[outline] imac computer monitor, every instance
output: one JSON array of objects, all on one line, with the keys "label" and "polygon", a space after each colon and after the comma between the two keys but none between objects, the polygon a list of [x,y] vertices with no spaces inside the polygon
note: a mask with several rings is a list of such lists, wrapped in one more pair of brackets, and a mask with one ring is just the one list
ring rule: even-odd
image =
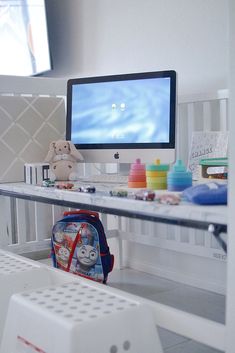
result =
[{"label": "imac computer monitor", "polygon": [[70,79],[67,86],[67,108],[66,139],[71,141],[81,153],[86,163],[132,163],[139,157],[143,163],[153,163],[157,158],[163,163],[172,163],[175,158],[175,127],[176,105],[176,71],[160,71],[107,76]]}]

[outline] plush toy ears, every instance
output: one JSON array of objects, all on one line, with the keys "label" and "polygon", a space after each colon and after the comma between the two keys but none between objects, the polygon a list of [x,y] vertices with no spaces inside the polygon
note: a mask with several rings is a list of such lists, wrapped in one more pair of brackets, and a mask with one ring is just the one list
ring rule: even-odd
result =
[{"label": "plush toy ears", "polygon": [[53,159],[55,155],[55,147],[56,141],[52,141],[49,146],[49,150],[47,155],[45,159],[45,162],[51,162]]},{"label": "plush toy ears", "polygon": [[84,160],[84,159],[80,152],[79,152],[71,141],[68,141],[70,149],[70,153],[72,157],[73,156],[77,161],[80,160]]},{"label": "plush toy ears", "polygon": [[[71,141],[64,141],[69,144],[70,155],[77,161],[82,160],[80,161],[84,160],[84,159],[80,152],[79,152]],[[52,141],[49,146],[49,150],[47,155],[45,159],[45,163],[46,162],[50,163],[54,158],[56,156],[55,149],[56,143],[59,141]]]},{"label": "plush toy ears", "polygon": [[49,146],[50,151],[51,150],[54,150],[56,145],[56,141],[52,141]]}]

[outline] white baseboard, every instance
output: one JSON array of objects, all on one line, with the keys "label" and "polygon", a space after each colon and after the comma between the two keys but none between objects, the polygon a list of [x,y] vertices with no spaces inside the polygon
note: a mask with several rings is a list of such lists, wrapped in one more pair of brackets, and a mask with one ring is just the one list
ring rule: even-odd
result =
[{"label": "white baseboard", "polygon": [[[226,279],[221,276],[218,280],[212,276],[203,277],[195,273],[191,272],[185,273],[187,272],[182,273],[180,269],[175,266],[171,267],[157,264],[143,261],[135,258],[128,258],[124,257],[124,263],[126,266],[136,270],[144,272],[178,282],[184,284],[196,287],[205,290],[211,291],[220,294],[225,294],[226,288]],[[213,272],[213,264],[209,258],[207,266],[211,267],[211,272]],[[200,256],[195,260],[198,262],[198,266],[200,266]],[[222,266],[227,266],[222,262],[219,264]],[[168,254],[169,258],[172,255]],[[185,255],[180,254],[181,257]],[[203,263],[205,260],[203,258]]]}]

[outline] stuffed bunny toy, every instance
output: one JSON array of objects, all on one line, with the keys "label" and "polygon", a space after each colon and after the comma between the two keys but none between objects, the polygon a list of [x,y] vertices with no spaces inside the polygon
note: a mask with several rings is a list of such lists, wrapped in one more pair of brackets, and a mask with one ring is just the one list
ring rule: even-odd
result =
[{"label": "stuffed bunny toy", "polygon": [[73,181],[78,179],[77,166],[78,166],[77,162],[84,160],[81,154],[76,148],[70,141],[61,140],[57,140],[50,143],[49,150],[47,155],[44,161],[50,163],[50,180],[55,181],[55,180],[64,181],[68,180]]}]

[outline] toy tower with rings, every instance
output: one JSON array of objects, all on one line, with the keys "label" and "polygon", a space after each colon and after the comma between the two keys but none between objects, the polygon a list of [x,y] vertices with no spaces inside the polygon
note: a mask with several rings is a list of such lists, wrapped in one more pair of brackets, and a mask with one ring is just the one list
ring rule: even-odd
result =
[{"label": "toy tower with rings", "polygon": [[147,187],[154,190],[163,190],[167,189],[167,173],[169,169],[169,165],[167,164],[161,164],[159,159],[157,159],[154,164],[147,165],[146,168]]}]

